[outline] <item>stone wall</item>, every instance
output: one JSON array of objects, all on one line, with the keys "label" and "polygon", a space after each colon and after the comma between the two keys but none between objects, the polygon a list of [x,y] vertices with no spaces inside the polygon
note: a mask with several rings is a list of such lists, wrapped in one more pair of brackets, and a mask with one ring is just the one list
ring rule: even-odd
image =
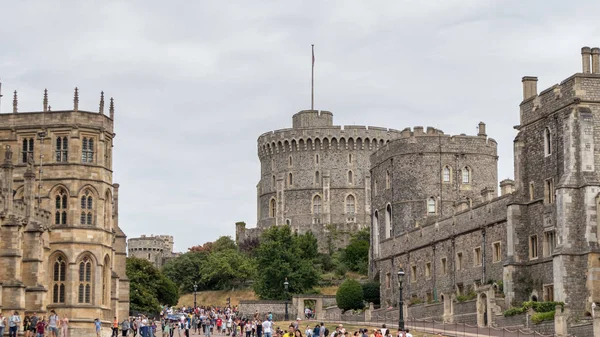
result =
[{"label": "stone wall", "polygon": [[[286,303],[285,301],[267,300],[255,301],[257,300],[243,300],[239,302],[238,311],[242,317],[252,317],[258,311],[261,317],[263,317],[270,312],[273,314],[273,319],[276,321],[282,321],[284,318]],[[290,320],[296,319],[297,315],[297,311],[295,306],[293,306],[291,301],[288,302],[288,315]]]},{"label": "stone wall", "polygon": [[423,304],[415,305],[408,307],[408,311],[407,316],[409,318],[423,319],[428,320],[442,321],[443,319],[442,317],[444,313],[444,307],[443,303],[435,303],[433,304]]},{"label": "stone wall", "polygon": [[570,334],[577,337],[596,337],[598,336],[594,334],[593,327],[591,320],[587,320],[590,322],[583,321],[577,324],[575,324],[571,325],[568,329],[569,334]]}]

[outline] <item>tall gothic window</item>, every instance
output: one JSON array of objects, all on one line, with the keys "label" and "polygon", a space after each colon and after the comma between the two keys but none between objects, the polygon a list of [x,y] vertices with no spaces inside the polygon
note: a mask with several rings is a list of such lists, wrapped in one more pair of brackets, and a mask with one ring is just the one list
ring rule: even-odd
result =
[{"label": "tall gothic window", "polygon": [[65,291],[66,275],[66,271],[67,265],[65,260],[62,256],[58,256],[55,261],[53,267],[53,273],[52,296],[52,303],[65,303]]},{"label": "tall gothic window", "polygon": [[471,181],[471,171],[469,167],[464,167],[462,171],[462,183],[465,184],[469,184]]},{"label": "tall gothic window", "polygon": [[451,171],[449,166],[445,166],[443,169],[443,182],[450,182],[451,180]]},{"label": "tall gothic window", "polygon": [[34,139],[32,138],[24,138],[22,142],[22,163],[27,163],[28,161],[29,155],[33,156],[34,144]]},{"label": "tall gothic window", "polygon": [[427,213],[430,214],[435,214],[436,212],[436,202],[434,198],[432,197],[430,197],[427,201]]},{"label": "tall gothic window", "polygon": [[94,152],[94,142],[93,138],[89,137],[83,137],[82,144],[82,162],[85,163],[91,163],[93,162]]},{"label": "tall gothic window", "polygon": [[353,174],[352,170],[349,170],[348,173],[348,184],[353,184]]},{"label": "tall gothic window", "polygon": [[60,136],[56,138],[56,148],[55,150],[56,162],[67,162],[68,160],[68,140],[67,136],[61,137]]},{"label": "tall gothic window", "polygon": [[346,198],[346,213],[349,214],[354,214],[355,212],[355,197],[352,195],[348,195]]},{"label": "tall gothic window", "polygon": [[60,188],[57,193],[55,197],[55,225],[66,225],[67,223],[68,198],[64,189]]},{"label": "tall gothic window", "polygon": [[386,189],[390,189],[391,188],[390,173],[389,171],[386,171],[385,183],[385,187]]},{"label": "tall gothic window", "polygon": [[322,200],[320,195],[315,195],[313,198],[313,214],[317,215],[320,214],[321,214],[321,202]]},{"label": "tall gothic window", "polygon": [[269,203],[269,217],[274,218],[276,215],[276,200],[273,198],[272,198]]},{"label": "tall gothic window", "polygon": [[102,275],[103,279],[102,288],[102,304],[105,305],[110,301],[109,291],[110,277],[110,261],[108,256],[106,256],[104,262],[102,269]]},{"label": "tall gothic window", "polygon": [[392,234],[391,217],[392,219],[392,209],[390,204],[388,204],[386,208],[385,217],[385,236],[386,238],[390,238]]},{"label": "tall gothic window", "polygon": [[81,211],[80,224],[83,225],[92,225],[93,223],[93,198],[89,190],[86,190],[81,198]]},{"label": "tall gothic window", "polygon": [[552,138],[551,133],[549,128],[545,128],[544,133],[544,145],[545,155],[547,156],[551,154],[552,152]]},{"label": "tall gothic window", "polygon": [[92,271],[92,263],[90,258],[86,256],[81,261],[79,264],[79,275],[78,298],[78,303],[91,303]]},{"label": "tall gothic window", "polygon": [[315,184],[319,185],[321,182],[320,175],[319,171],[316,171],[315,174]]}]

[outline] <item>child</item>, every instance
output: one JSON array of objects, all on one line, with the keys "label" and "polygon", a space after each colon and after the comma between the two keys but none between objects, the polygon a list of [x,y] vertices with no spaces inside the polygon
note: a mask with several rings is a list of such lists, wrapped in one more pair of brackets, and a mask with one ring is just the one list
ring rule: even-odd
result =
[{"label": "child", "polygon": [[44,337],[45,329],[46,326],[45,317],[42,317],[42,319],[37,321],[36,328],[37,337]]},{"label": "child", "polygon": [[94,322],[96,331],[96,337],[100,337],[101,323],[97,317],[95,320],[94,318]]}]

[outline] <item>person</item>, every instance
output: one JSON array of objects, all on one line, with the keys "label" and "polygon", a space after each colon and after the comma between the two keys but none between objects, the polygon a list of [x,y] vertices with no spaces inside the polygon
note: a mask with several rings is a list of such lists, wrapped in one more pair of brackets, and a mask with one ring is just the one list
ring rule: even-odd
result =
[{"label": "person", "polygon": [[60,322],[61,326],[61,337],[68,337],[68,326],[69,320],[65,314]]},{"label": "person", "polygon": [[167,320],[163,326],[163,331],[162,336],[170,336],[172,337],[171,325]]},{"label": "person", "polygon": [[21,320],[19,315],[17,311],[14,311],[12,316],[9,319],[9,337],[17,337],[17,333],[20,323],[21,325]]},{"label": "person", "polygon": [[99,319],[97,317],[95,320],[94,318],[94,323],[96,331],[96,336],[99,337],[100,337],[101,323]]},{"label": "person", "polygon": [[30,336],[31,336],[35,337],[37,333],[37,323],[39,319],[37,316],[36,312],[33,312],[31,316],[30,317]]},{"label": "person", "polygon": [[272,337],[272,332],[273,334],[272,328],[272,324],[273,326],[271,319],[267,317],[267,318],[262,324],[262,332],[264,336],[265,337]]},{"label": "person", "polygon": [[31,324],[30,317],[27,315],[24,316],[23,322],[24,336],[26,337],[30,337],[30,332]]},{"label": "person", "polygon": [[[251,337],[252,331],[252,322],[251,324],[250,320],[247,320],[245,324],[244,329],[246,337]],[[209,337],[211,336],[206,336]]]},{"label": "person", "polygon": [[383,324],[382,326],[381,333],[383,336],[387,336],[389,333],[388,329],[386,328],[386,324]]},{"label": "person", "polygon": [[112,326],[112,332],[111,337],[118,337],[119,322],[118,321],[116,315],[113,319]]},{"label": "person", "polygon": [[125,319],[121,324],[122,336],[125,337],[126,337],[130,328],[130,324],[128,319]]},{"label": "person", "polygon": [[306,337],[312,337],[313,332],[309,325],[307,325],[306,328],[305,333]]},{"label": "person", "polygon": [[405,329],[405,337],[412,337],[414,336],[410,333],[409,329]]},{"label": "person", "polygon": [[292,336],[297,337],[303,337],[301,331],[299,329],[295,329],[294,335]]},{"label": "person", "polygon": [[3,336],[4,331],[6,324],[6,319],[0,311],[0,336]]},{"label": "person", "polygon": [[323,322],[321,322],[320,325],[320,332],[319,337],[322,337],[329,336],[329,330],[325,327]]},{"label": "person", "polygon": [[312,333],[314,337],[320,337],[320,325],[318,324],[316,325],[315,326],[312,332]]},{"label": "person", "polygon": [[49,331],[50,331],[50,337],[58,337],[58,320],[59,320],[58,316],[54,310],[50,310],[50,315],[48,318],[47,326]]},{"label": "person", "polygon": [[42,319],[38,319],[37,323],[36,324],[36,329],[37,337],[44,337],[46,324],[45,319],[43,316]]}]

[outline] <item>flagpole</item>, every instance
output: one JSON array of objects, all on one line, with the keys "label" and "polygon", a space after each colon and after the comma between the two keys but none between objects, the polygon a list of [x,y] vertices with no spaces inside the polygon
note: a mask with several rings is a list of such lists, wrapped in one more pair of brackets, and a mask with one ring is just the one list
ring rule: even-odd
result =
[{"label": "flagpole", "polygon": [[314,52],[314,44],[311,45],[312,49],[312,60],[311,79],[311,110],[314,110],[314,65],[315,61]]}]

